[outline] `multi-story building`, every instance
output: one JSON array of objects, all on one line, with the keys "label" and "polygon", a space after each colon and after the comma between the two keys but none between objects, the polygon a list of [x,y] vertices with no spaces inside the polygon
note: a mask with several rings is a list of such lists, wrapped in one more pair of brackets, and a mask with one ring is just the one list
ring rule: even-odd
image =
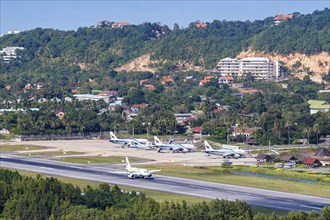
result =
[{"label": "multi-story building", "polygon": [[25,48],[23,47],[6,47],[1,50],[0,49],[0,54],[5,63],[9,63],[11,61],[9,60],[15,59],[17,58],[16,53],[17,50],[22,50]]},{"label": "multi-story building", "polygon": [[239,59],[227,58],[223,59],[216,65],[219,71],[221,76],[236,76],[241,77],[246,76],[250,74],[257,80],[264,79],[269,80],[278,78],[281,74],[280,71],[280,67],[278,61],[273,61],[267,58],[257,57],[251,57],[247,58]]}]

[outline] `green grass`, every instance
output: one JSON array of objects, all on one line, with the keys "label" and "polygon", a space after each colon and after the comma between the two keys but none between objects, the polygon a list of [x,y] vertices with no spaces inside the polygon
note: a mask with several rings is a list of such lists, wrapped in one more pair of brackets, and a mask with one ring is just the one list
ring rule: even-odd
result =
[{"label": "green grass", "polygon": [[299,182],[295,182],[283,180],[270,179],[266,178],[251,176],[235,175],[230,173],[231,171],[235,171],[235,169],[231,170],[231,168],[211,167],[189,167],[179,166],[171,165],[173,166],[153,167],[149,169],[161,169],[160,174],[165,175],[188,178],[193,179],[200,180],[223,183],[228,184],[245,186],[279,191],[310,195],[328,198],[330,193],[330,189],[328,184],[314,184]]},{"label": "green grass", "polygon": [[[143,193],[159,202],[169,201],[180,202],[184,200],[189,204],[192,204],[204,201],[208,202],[212,200],[204,198],[197,197],[184,195],[164,192],[133,187],[121,186],[119,185],[120,188],[126,191],[134,191]],[[72,184],[78,186],[82,189],[87,187],[87,185],[91,186],[91,187],[95,188],[99,186],[101,182],[96,181],[84,180],[72,178],[56,176],[57,179],[63,182]],[[287,215],[288,211],[279,210],[267,208],[256,206],[251,206],[252,210],[256,213],[272,214],[273,212],[277,215]],[[36,177],[38,173],[27,171],[17,170],[20,174],[27,176]],[[44,174],[39,174],[43,177],[51,177],[51,176]],[[17,171],[12,169],[8,169],[10,170]]]},{"label": "green grass", "polygon": [[23,156],[51,156],[68,155],[76,155],[83,154],[82,152],[66,151],[42,151],[44,152],[39,152],[23,153],[18,154],[16,155]]},{"label": "green grass", "polygon": [[[95,164],[108,163],[110,164],[123,163],[124,157],[119,157],[111,156],[107,157],[97,156],[90,156],[86,157],[82,156],[83,157],[73,157],[59,158],[56,160],[63,161],[73,163],[78,163],[83,164],[88,163]],[[138,159],[134,158],[129,158],[130,162],[134,162],[133,163],[138,161]]]},{"label": "green grass", "polygon": [[[228,171],[235,172],[248,172],[260,174],[264,174],[276,176],[306,180],[311,180],[330,183],[329,178],[330,178],[330,174],[328,173],[314,173],[312,174],[306,171],[287,169],[277,169],[272,166],[254,167],[240,166],[236,166],[231,169]],[[222,169],[220,168],[215,168],[218,169]]]},{"label": "green grass", "polygon": [[48,148],[40,146],[26,145],[14,145],[6,144],[2,145],[1,143],[0,148],[0,152],[9,151],[20,151],[35,150],[39,150],[46,149]]}]

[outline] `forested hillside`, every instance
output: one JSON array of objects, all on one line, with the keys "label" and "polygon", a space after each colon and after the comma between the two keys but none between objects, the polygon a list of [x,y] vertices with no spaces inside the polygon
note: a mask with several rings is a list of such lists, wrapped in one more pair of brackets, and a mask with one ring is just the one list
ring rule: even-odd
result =
[{"label": "forested hillside", "polygon": [[119,187],[115,186],[111,187],[107,184],[102,184],[96,189],[89,187],[82,190],[78,187],[70,184],[63,183],[54,178],[42,178],[39,176],[35,179],[30,177],[22,176],[16,172],[0,169],[0,218],[7,219],[73,219],[134,219],[138,220],[153,219],[206,219],[210,220],[215,219],[260,220],[292,220],[296,219],[303,220],[313,219],[318,220],[324,220],[329,219],[330,211],[329,206],[324,207],[321,213],[317,212],[291,212],[284,216],[279,217],[274,215],[257,214],[253,213],[252,209],[244,202],[238,201],[216,200],[189,205],[185,201],[179,202],[166,202],[159,203],[143,194],[139,194],[135,192],[127,193],[122,192]]},{"label": "forested hillside", "polygon": [[86,27],[80,28],[76,31],[64,31],[39,28],[14,35],[6,35],[0,38],[0,48],[8,46],[18,46],[26,48],[19,53],[21,60],[5,65],[1,62],[1,73],[6,76],[2,80],[6,82],[14,80],[9,76],[14,74],[24,78],[40,78],[39,81],[49,77],[53,74],[63,77],[73,75],[77,77],[84,73],[77,74],[80,70],[101,71],[108,71],[124,64],[144,54],[151,54],[151,58],[158,62],[157,69],[165,71],[172,71],[176,69],[179,62],[185,62],[201,66],[208,69],[214,68],[219,59],[229,56],[234,57],[240,52],[249,48],[258,51],[272,52],[285,55],[289,53],[298,52],[306,54],[315,54],[324,51],[329,52],[330,48],[330,9],[325,9],[305,16],[295,12],[295,17],[276,26],[273,22],[273,16],[260,21],[214,21],[207,24],[206,28],[197,28],[193,22],[186,28],[181,29],[177,26],[171,30],[168,26],[155,23],[146,23],[119,28],[102,28]]},{"label": "forested hillside", "polygon": [[[328,94],[318,92],[327,89],[327,84],[316,84],[311,81],[312,71],[307,69],[302,81],[290,77],[280,82],[254,82],[253,76],[234,80],[246,88],[234,88],[229,85],[218,83],[218,74],[198,71],[187,71],[179,70],[177,65],[182,61],[212,69],[218,60],[227,56],[235,56],[245,49],[283,54],[294,52],[309,54],[318,53],[329,54],[329,26],[330,10],[326,9],[309,15],[302,15],[295,13],[295,17],[276,26],[272,17],[256,22],[226,21],[214,21],[199,29],[193,22],[188,28],[180,29],[176,24],[173,30],[159,24],[147,23],[116,28],[80,28],[76,31],[63,31],[39,28],[14,35],[6,35],[0,38],[0,47],[11,46],[20,46],[26,49],[17,51],[18,58],[7,63],[0,61],[1,78],[0,83],[0,109],[7,109],[6,114],[0,115],[0,127],[5,128],[14,134],[57,134],[108,131],[114,128],[137,134],[147,133],[147,127],[141,124],[149,122],[149,132],[156,135],[163,134],[184,133],[187,128],[176,123],[173,113],[204,112],[188,124],[192,127],[202,126],[205,134],[213,134],[218,141],[226,142],[227,129],[237,124],[243,129],[251,127],[262,128],[254,135],[257,143],[266,144],[270,141],[274,144],[295,143],[304,137],[311,143],[318,143],[320,137],[325,138],[329,133],[329,113],[321,113],[310,115],[308,100],[315,99],[330,102]],[[65,96],[71,97],[75,94],[98,94],[105,91],[115,91],[116,95],[123,98],[122,106],[110,110],[109,104],[104,102],[81,101],[64,101]],[[144,55],[148,53],[154,62],[152,67],[159,72],[152,73],[147,71],[135,72],[116,71],[115,68]],[[142,104],[146,107],[139,110],[139,116],[132,120],[127,117],[129,107],[136,104]],[[40,111],[18,112],[9,112],[9,108],[16,109],[39,108]],[[62,119],[55,114],[59,109],[67,115]],[[329,66],[328,58],[325,62],[315,61],[316,65]],[[294,60],[293,68],[301,68],[302,64]],[[322,77],[324,81],[329,81],[330,77],[329,73],[325,73]],[[204,84],[200,84],[207,77],[212,77]],[[228,108],[219,111],[219,106]],[[43,88],[38,88],[38,82],[42,84]],[[165,81],[169,76],[171,81]]]}]

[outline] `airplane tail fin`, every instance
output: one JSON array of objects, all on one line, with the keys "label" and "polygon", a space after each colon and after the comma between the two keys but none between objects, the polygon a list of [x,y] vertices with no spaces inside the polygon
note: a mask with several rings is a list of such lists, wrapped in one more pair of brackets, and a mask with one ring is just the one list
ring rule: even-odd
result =
[{"label": "airplane tail fin", "polygon": [[129,169],[131,169],[131,168],[128,158],[126,156],[126,167],[127,171]]},{"label": "airplane tail fin", "polygon": [[117,136],[112,132],[110,130],[110,139],[113,140],[118,140]]},{"label": "airplane tail fin", "polygon": [[158,137],[156,136],[154,136],[155,145],[156,144],[162,144],[162,143]]},{"label": "airplane tail fin", "polygon": [[172,144],[174,140],[172,139],[170,139],[168,143],[168,144]]},{"label": "airplane tail fin", "polygon": [[213,150],[213,149],[210,144],[209,144],[207,140],[204,141],[205,149],[208,150]]}]

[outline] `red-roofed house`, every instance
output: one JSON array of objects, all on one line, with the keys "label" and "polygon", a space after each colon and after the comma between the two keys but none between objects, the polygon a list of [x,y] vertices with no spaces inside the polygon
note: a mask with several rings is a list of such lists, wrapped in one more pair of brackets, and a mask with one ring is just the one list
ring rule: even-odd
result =
[{"label": "red-roofed house", "polygon": [[279,14],[281,15],[276,15],[274,19],[272,20],[277,21],[283,21],[288,20],[293,18],[293,14]]},{"label": "red-roofed house", "polygon": [[199,82],[199,86],[203,86],[207,83],[211,81],[210,80],[206,80],[204,79]]},{"label": "red-roofed house", "polygon": [[309,167],[318,167],[322,165],[322,163],[316,158],[308,158],[304,160],[303,163],[304,164],[308,166]]},{"label": "red-roofed house", "polygon": [[155,90],[156,88],[154,85],[150,84],[146,84],[144,87],[151,91]]},{"label": "red-roofed house", "polygon": [[292,19],[294,17],[293,14],[279,14],[281,15],[276,15],[274,19],[273,20],[275,24],[276,25],[277,25],[282,22],[288,20]]},{"label": "red-roofed house", "polygon": [[234,78],[229,76],[221,76],[223,77],[219,77],[219,79],[218,83],[221,84],[226,84],[234,82]]},{"label": "red-roofed house", "polygon": [[201,133],[203,129],[201,128],[203,127],[196,127],[189,129],[194,133]]},{"label": "red-roofed house", "polygon": [[173,83],[174,81],[174,80],[173,76],[168,75],[170,76],[165,76],[161,77],[163,78],[162,84],[169,83]]},{"label": "red-roofed house", "polygon": [[11,88],[11,85],[6,85],[5,88],[8,92]]},{"label": "red-roofed house", "polygon": [[201,22],[194,25],[198,28],[204,28],[208,25],[203,22]]},{"label": "red-roofed house", "polygon": [[140,108],[141,109],[142,107],[142,109],[146,107],[146,104],[137,104],[133,105],[130,107],[131,111],[136,112],[138,112]]},{"label": "red-roofed house", "polygon": [[212,75],[207,75],[209,76],[205,76],[204,79],[205,80],[210,80],[216,77]]}]

